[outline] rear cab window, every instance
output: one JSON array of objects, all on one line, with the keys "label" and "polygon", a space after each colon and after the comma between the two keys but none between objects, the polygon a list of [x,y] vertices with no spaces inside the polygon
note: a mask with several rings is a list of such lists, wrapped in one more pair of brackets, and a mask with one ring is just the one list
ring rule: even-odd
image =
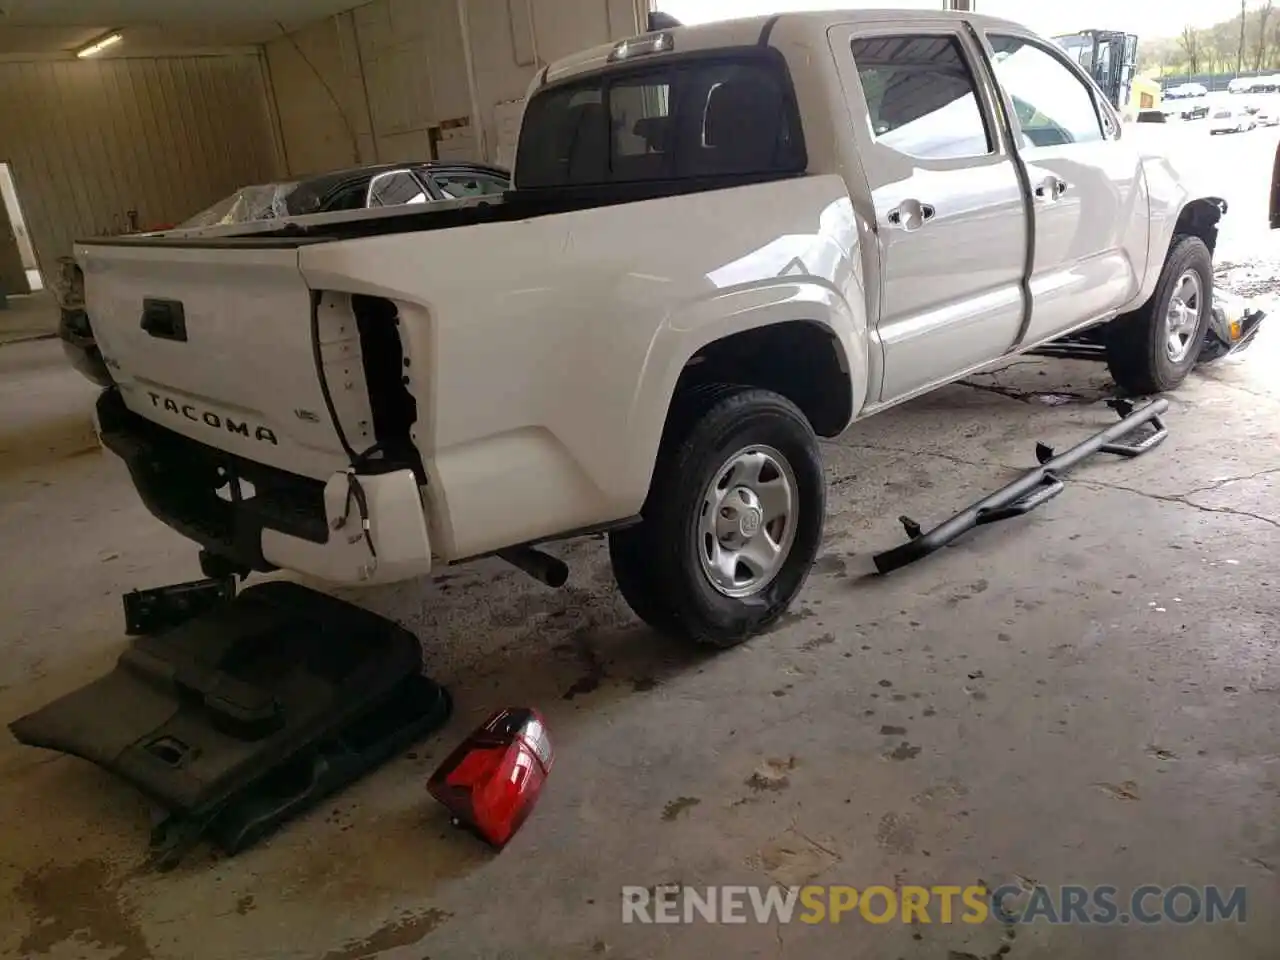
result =
[{"label": "rear cab window", "polygon": [[548,87],[533,95],[525,111],[517,153],[517,188],[588,187],[733,176],[750,177],[804,173],[807,163],[798,111],[784,61],[770,50],[720,51],[613,68]]}]

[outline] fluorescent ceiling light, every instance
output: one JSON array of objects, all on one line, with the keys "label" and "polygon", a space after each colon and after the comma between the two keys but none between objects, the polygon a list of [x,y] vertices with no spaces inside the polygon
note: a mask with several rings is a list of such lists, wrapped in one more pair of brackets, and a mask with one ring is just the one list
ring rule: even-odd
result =
[{"label": "fluorescent ceiling light", "polygon": [[76,52],[77,58],[86,58],[95,56],[110,47],[116,44],[122,40],[122,34],[119,32],[112,32],[94,41]]}]

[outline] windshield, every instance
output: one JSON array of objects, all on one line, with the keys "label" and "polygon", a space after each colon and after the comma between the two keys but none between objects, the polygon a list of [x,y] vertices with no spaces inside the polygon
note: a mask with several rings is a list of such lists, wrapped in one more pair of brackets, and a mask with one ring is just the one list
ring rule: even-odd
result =
[{"label": "windshield", "polygon": [[179,229],[239,224],[288,216],[291,212],[287,202],[299,185],[295,182],[246,186],[180,224]]}]

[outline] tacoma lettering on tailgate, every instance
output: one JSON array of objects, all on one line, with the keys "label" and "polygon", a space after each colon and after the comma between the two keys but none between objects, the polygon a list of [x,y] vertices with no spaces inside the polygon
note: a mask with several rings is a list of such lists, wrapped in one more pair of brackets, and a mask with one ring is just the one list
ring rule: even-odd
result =
[{"label": "tacoma lettering on tailgate", "polygon": [[[189,403],[180,403],[175,400],[152,391],[147,392],[154,406],[174,414],[180,415],[193,422],[200,423],[215,429],[222,429],[247,437],[251,436],[251,424],[210,411],[204,411]],[[258,441],[278,445],[278,440],[270,428],[260,425],[252,426],[252,436]]]}]

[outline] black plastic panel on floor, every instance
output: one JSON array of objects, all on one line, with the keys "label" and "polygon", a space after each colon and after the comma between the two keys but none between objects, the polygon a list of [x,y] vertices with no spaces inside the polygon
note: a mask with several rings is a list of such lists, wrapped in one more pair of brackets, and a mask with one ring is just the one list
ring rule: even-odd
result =
[{"label": "black plastic panel on floor", "polygon": [[83,757],[131,783],[166,811],[151,838],[157,864],[170,867],[203,835],[231,854],[241,850],[305,808],[346,785],[446,722],[452,708],[446,690],[421,675],[421,652],[416,636],[393,622],[352,605],[292,583],[274,582],[248,588],[233,600],[163,634],[134,640],[111,673],[9,725],[18,741]]}]

